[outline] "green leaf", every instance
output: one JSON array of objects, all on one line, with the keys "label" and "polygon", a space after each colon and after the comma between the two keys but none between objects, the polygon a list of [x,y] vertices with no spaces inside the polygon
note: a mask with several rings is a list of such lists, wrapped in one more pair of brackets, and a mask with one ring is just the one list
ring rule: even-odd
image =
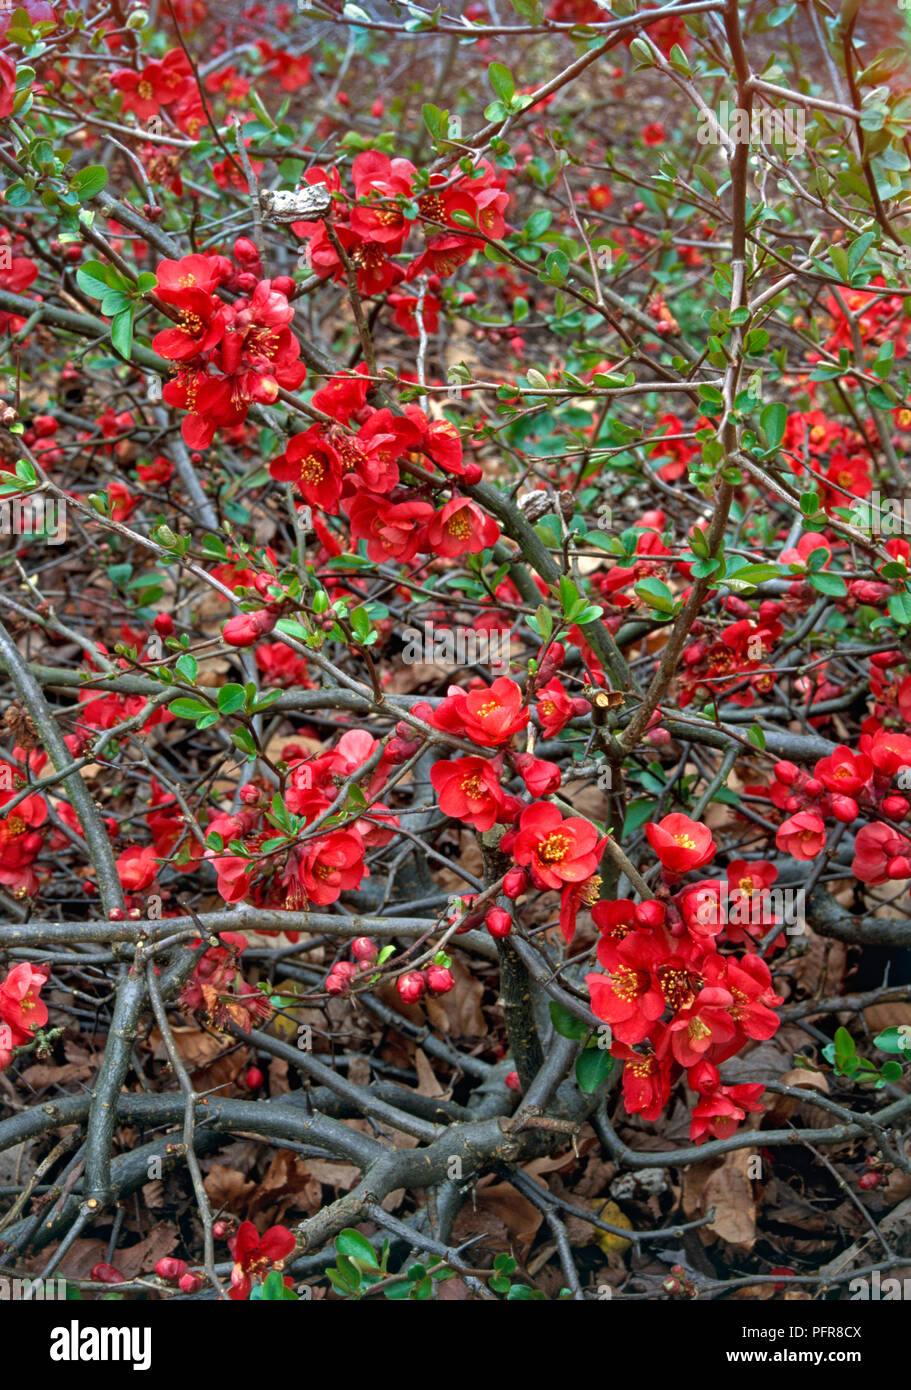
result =
[{"label": "green leaf", "polygon": [[235,684],[227,684],[220,689],[217,697],[218,709],[221,714],[231,714],[243,709],[246,703],[246,692],[242,686]]},{"label": "green leaf", "polygon": [[124,357],[128,359],[132,350],[133,338],[133,311],[130,307],[116,314],[112,321],[111,328],[111,338],[113,346]]},{"label": "green leaf", "polygon": [[907,591],[890,596],[887,605],[890,616],[898,623],[903,626],[911,626],[911,593]]},{"label": "green leaf", "polygon": [[874,1044],[879,1050],[889,1053],[897,1053],[908,1054],[911,1050],[911,1034],[896,1026],[885,1029],[874,1040]]},{"label": "green leaf", "polygon": [[515,93],[515,82],[509,69],[503,63],[495,62],[488,67],[488,75],[492,89],[497,97],[508,106],[511,102]]},{"label": "green leaf", "polygon": [[212,712],[211,706],[194,699],[180,698],[171,702],[169,708],[173,714],[181,718],[195,719],[202,715]]},{"label": "green leaf", "polygon": [[72,181],[72,186],[79,196],[80,202],[85,202],[94,197],[104,189],[108,180],[108,174],[106,168],[100,166],[89,166],[75,174]]},{"label": "green leaf", "polygon": [[359,1232],[351,1228],[346,1228],[339,1233],[334,1242],[339,1255],[362,1261],[373,1268],[379,1268],[375,1251],[369,1241]]},{"label": "green leaf", "polygon": [[541,604],[536,611],[535,616],[538,634],[543,643],[547,643],[552,635],[553,629],[553,618],[549,610],[546,605]]},{"label": "green leaf", "polygon": [[256,756],[257,751],[255,742],[251,733],[246,727],[241,726],[234,730],[231,735],[231,741],[240,751],[251,757]]},{"label": "green leaf", "polygon": [[779,577],[778,567],[773,564],[747,564],[733,571],[729,569],[724,581],[732,587],[738,588],[744,586],[755,587],[767,581]]},{"label": "green leaf", "polygon": [[580,1040],[587,1036],[590,1030],[584,1022],[573,1015],[562,1005],[556,1001],[550,1001],[549,1006],[550,1015],[555,1031],[561,1036],[569,1039]]},{"label": "green leaf", "polygon": [[90,261],[77,269],[76,276],[77,283],[80,289],[91,298],[100,300],[108,293],[109,287],[105,278],[105,267],[100,261]]},{"label": "green leaf", "polygon": [[576,1062],[575,1073],[579,1087],[586,1094],[594,1094],[607,1080],[615,1063],[608,1049],[595,1046],[587,1049],[581,1053]]},{"label": "green leaf", "polygon": [[808,574],[809,584],[819,592],[825,595],[835,597],[845,597],[848,591],[845,580],[840,576],[821,571]]},{"label": "green leaf", "polygon": [[654,801],[650,799],[636,799],[629,803],[626,810],[621,838],[624,839],[633,833],[648,820],[654,808]]},{"label": "green leaf", "polygon": [[261,1287],[260,1298],[264,1301],[299,1301],[296,1292],[284,1284],[282,1274],[277,1270],[271,1270],[267,1275]]},{"label": "green leaf", "polygon": [[646,605],[659,612],[666,614],[672,614],[674,610],[674,600],[670,590],[666,584],[654,577],[646,577],[634,586],[634,591],[643,601]]},{"label": "green leaf", "polygon": [[782,402],[774,402],[764,407],[760,415],[760,424],[771,448],[778,448],[783,440],[787,423],[787,408]]},{"label": "green leaf", "polygon": [[195,658],[186,652],[179,658],[175,664],[175,670],[188,684],[195,685],[198,672],[198,664]]}]

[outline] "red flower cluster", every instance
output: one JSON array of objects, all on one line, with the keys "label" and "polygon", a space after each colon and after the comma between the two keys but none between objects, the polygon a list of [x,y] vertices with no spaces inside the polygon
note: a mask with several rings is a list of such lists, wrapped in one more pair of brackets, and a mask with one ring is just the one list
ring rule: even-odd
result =
[{"label": "red flower cluster", "polygon": [[13,967],[0,984],[0,1071],[8,1067],[12,1059],[13,1049],[27,1043],[36,1030],[44,1026],[48,1018],[47,1008],[39,993],[49,977],[49,968],[23,962]]},{"label": "red flower cluster", "polygon": [[421,553],[452,558],[493,546],[501,536],[498,525],[467,497],[452,495],[437,512],[424,493],[400,485],[399,461],[405,457],[451,477],[477,482],[481,474],[476,465],[465,465],[459,431],[448,420],[431,420],[417,407],[409,404],[402,415],[367,406],[368,383],[362,370],[337,375],[313,395],[312,404],[338,423],[330,426],[316,425],[290,439],[284,454],[270,462],[270,471],[277,480],[292,483],[308,505],[328,515],[347,514],[353,540],[365,540],[368,557],[380,563],[408,562]]},{"label": "red flower cluster", "polygon": [[18,794],[25,781],[20,771],[9,763],[0,763],[0,771],[3,775],[2,785],[8,786],[9,790],[0,791],[0,884],[19,899],[36,894],[39,885],[38,878],[33,866],[44,845],[44,835],[40,832],[47,819],[48,811],[44,798],[33,793],[21,800],[6,816],[2,808]]},{"label": "red flower cluster", "polygon": [[[863,813],[881,813],[893,820],[903,820],[911,809],[908,799],[892,791],[893,778],[904,768],[911,768],[911,737],[878,727],[861,736],[857,753],[844,744],[836,747],[832,754],[817,761],[811,775],[787,760],[775,763],[772,786],[747,789],[769,797],[775,806],[789,814],[776,832],[776,847],[800,860],[814,860],[827,844],[827,818],[850,826]],[[911,841],[883,823],[866,824],[857,832],[852,873],[868,885],[911,877]]]},{"label": "red flower cluster", "polygon": [[[417,188],[417,170],[407,159],[390,157],[376,150],[358,154],[352,164],[353,198],[344,193],[337,170],[310,169],[304,177],[309,185],[326,185],[334,195],[333,236],[356,272],[358,291],[364,296],[381,294],[397,284],[426,273],[436,277],[452,275],[483,243],[471,227],[495,239],[506,229],[503,214],[508,202],[504,175],[482,160],[469,172],[453,179],[441,173],[431,175],[428,183]],[[307,241],[308,261],[317,276],[343,281],[347,271],[324,222],[294,222],[293,230]],[[403,269],[392,259],[401,253],[416,221],[422,222],[426,235],[423,251]],[[436,314],[440,301],[425,293],[425,326],[430,329],[429,315]]]},{"label": "red flower cluster", "polygon": [[[162,394],[168,403],[189,413],[182,426],[183,438],[192,449],[208,447],[218,427],[233,427],[244,421],[251,402],[272,403],[281,389],[295,390],[305,379],[306,369],[299,360],[300,344],[289,328],[295,313],[286,296],[293,291],[293,281],[284,276],[272,281],[256,277],[247,239],[240,239],[234,248],[237,267],[222,256],[189,255],[178,261],[163,260],[157,267],[157,296],[174,310],[175,325],[155,335],[152,346],[162,356],[177,364],[176,377],[166,384]],[[245,279],[252,293],[228,305],[217,298],[218,286]]]},{"label": "red flower cluster", "polygon": [[[782,1001],[773,991],[770,970],[762,958],[750,953],[739,959],[717,952],[714,939],[725,925],[722,912],[693,914],[691,889],[680,890],[666,905],[657,901],[634,904],[627,900],[597,904],[592,915],[602,935],[596,953],[604,971],[586,976],[594,1013],[612,1026],[612,1055],[624,1061],[623,1092],[627,1111],[655,1121],[669,1098],[671,1088],[685,1069],[691,1087],[703,1097],[693,1115],[691,1138],[698,1143],[708,1134],[731,1133],[747,1111],[757,1109],[762,1088],[720,1087],[717,1066],[742,1048],[750,1040],[769,1039],[780,1022],[773,1010]],[[649,1048],[644,1053],[633,1050],[647,1041]]]},{"label": "red flower cluster", "polygon": [[679,705],[684,708],[695,699],[705,700],[727,695],[733,703],[749,706],[754,703],[757,691],[766,695],[774,683],[775,673],[769,669],[771,654],[783,631],[779,618],[785,605],[773,600],[763,600],[760,604],[756,622],[745,600],[732,596],[725,600],[726,611],[738,614],[739,620],[722,628],[714,639],[700,635],[698,640],[687,645],[682,652],[683,669],[680,674]]},{"label": "red flower cluster", "polygon": [[[217,872],[219,892],[227,902],[252,901],[257,905],[302,910],[309,904],[324,907],[336,901],[343,892],[357,888],[368,872],[364,860],[367,849],[387,843],[400,822],[376,797],[395,762],[388,749],[371,775],[366,791],[371,801],[369,809],[346,828],[336,828],[308,836],[307,826],[330,808],[337,794],[337,778],[348,778],[367,762],[377,747],[377,741],[365,731],[352,730],[343,735],[334,749],[313,759],[289,758],[291,769],[285,796],[285,809],[301,822],[286,846],[263,854],[262,845],[275,838],[275,822],[264,796],[237,814],[218,816],[208,825],[208,835],[217,834],[229,848],[228,854],[211,849],[206,852]],[[244,853],[230,853],[235,844]]]}]

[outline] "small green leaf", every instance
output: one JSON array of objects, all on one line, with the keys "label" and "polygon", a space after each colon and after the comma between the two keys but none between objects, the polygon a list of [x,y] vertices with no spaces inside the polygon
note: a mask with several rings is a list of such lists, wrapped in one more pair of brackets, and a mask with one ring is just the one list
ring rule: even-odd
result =
[{"label": "small green leaf", "polygon": [[557,1001],[550,1001],[549,1008],[551,1019],[555,1030],[560,1036],[574,1040],[582,1040],[590,1030],[584,1022],[576,1017]]},{"label": "small green leaf", "polygon": [[595,1046],[584,1050],[577,1059],[575,1069],[576,1079],[581,1090],[586,1094],[594,1094],[607,1081],[615,1062],[608,1049]]}]

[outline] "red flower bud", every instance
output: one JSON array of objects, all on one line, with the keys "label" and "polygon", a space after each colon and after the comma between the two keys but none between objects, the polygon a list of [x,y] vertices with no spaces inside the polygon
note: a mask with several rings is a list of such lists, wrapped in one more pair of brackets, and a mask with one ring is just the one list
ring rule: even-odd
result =
[{"label": "red flower bud", "polygon": [[505,1078],[505,1085],[510,1089],[518,1092],[521,1088],[518,1072],[514,1071],[508,1074]]},{"label": "red flower bud", "polygon": [[344,994],[350,986],[357,973],[357,968],[352,962],[340,961],[333,966],[326,979],[324,987],[327,993],[334,995]]},{"label": "red flower bud", "polygon": [[799,774],[799,768],[791,762],[787,761],[781,761],[776,763],[773,770],[776,779],[780,782],[786,785],[792,785]]},{"label": "red flower bud", "polygon": [[891,795],[882,800],[882,810],[884,814],[895,820],[903,820],[911,808],[907,799],[901,796]]},{"label": "red flower bud", "polygon": [[232,1233],[233,1226],[233,1222],[225,1220],[218,1220],[213,1223],[213,1234],[216,1239],[223,1239]]},{"label": "red flower bud", "polygon": [[505,876],[502,888],[503,895],[511,900],[515,899],[527,890],[528,880],[528,874],[524,868],[514,867]]},{"label": "red flower bud", "polygon": [[488,910],[484,920],[488,930],[494,938],[503,938],[509,935],[512,929],[512,917],[504,908],[493,907]]},{"label": "red flower bud", "polygon": [[251,783],[244,786],[241,790],[239,795],[242,802],[248,806],[254,806],[259,804],[262,796],[261,790]]},{"label": "red flower bud", "polygon": [[183,1276],[187,1269],[187,1265],[185,1261],[172,1257],[162,1257],[155,1266],[155,1274],[168,1282],[176,1283]]},{"label": "red flower bud", "polygon": [[255,244],[248,237],[240,237],[234,242],[233,253],[235,261],[246,267],[258,266],[260,262],[259,252]]},{"label": "red flower bud", "polygon": [[405,1004],[413,1004],[418,1002],[424,994],[426,987],[426,980],[424,974],[419,971],[410,971],[397,979],[396,986],[399,996]]},{"label": "red flower bud", "polygon": [[666,915],[666,909],[663,903],[656,900],[647,900],[635,905],[633,915],[638,925],[650,928],[657,928],[664,923]]},{"label": "red flower bud", "polygon": [[89,1275],[90,1281],[108,1284],[117,1284],[126,1282],[125,1276],[112,1265],[105,1263],[98,1263],[91,1268]]},{"label": "red flower bud", "polygon": [[466,465],[462,476],[466,486],[475,486],[482,481],[483,475],[482,470],[478,464],[472,462]]},{"label": "red flower bud", "polygon": [[901,652],[893,650],[887,652],[875,653],[870,656],[870,664],[883,669],[888,669],[904,660],[904,656]]},{"label": "red flower bud", "polygon": [[871,1171],[869,1171],[862,1174],[858,1179],[858,1186],[863,1190],[870,1190],[875,1188],[880,1184],[881,1174]]},{"label": "red flower bud", "polygon": [[178,1286],[183,1293],[190,1294],[196,1293],[203,1287],[204,1281],[201,1276],[188,1271],[178,1280]]},{"label": "red flower bud", "polygon": [[812,777],[805,782],[804,789],[807,795],[813,797],[817,797],[821,795],[825,789],[823,784],[818,778]]},{"label": "red flower bud", "polygon": [[455,981],[451,972],[448,968],[433,964],[427,968],[426,975],[427,986],[431,993],[438,995],[446,994],[454,987]]},{"label": "red flower bud", "polygon": [[121,921],[126,919],[126,912],[124,908],[113,908],[109,910],[108,917],[108,921]]},{"label": "red flower bud", "polygon": [[350,947],[352,958],[363,967],[371,966],[378,956],[378,947],[372,939],[366,936],[361,936],[353,940]]},{"label": "red flower bud", "polygon": [[278,615],[266,609],[262,609],[253,612],[237,614],[226,622],[222,632],[223,639],[231,645],[240,648],[253,646],[265,635],[272,631],[276,624]]},{"label": "red flower bud", "polygon": [[247,1069],[245,1076],[245,1082],[246,1088],[252,1092],[257,1091],[263,1087],[265,1077],[258,1067],[252,1066]]},{"label": "red flower bud", "polygon": [[911,878],[911,859],[903,855],[894,858],[889,861],[887,867],[887,872],[889,879],[898,880],[903,880]]},{"label": "red flower bud", "polygon": [[153,627],[156,633],[163,638],[167,638],[173,636],[175,629],[174,623],[172,617],[167,613],[162,612],[157,614],[153,622]]},{"label": "red flower bud", "polygon": [[853,797],[830,793],[829,801],[832,812],[836,819],[848,825],[859,816],[859,807]]}]

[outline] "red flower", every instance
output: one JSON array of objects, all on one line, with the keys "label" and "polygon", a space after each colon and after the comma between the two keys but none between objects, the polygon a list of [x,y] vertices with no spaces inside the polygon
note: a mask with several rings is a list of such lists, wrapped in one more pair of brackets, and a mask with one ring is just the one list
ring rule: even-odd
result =
[{"label": "red flower", "polygon": [[714,857],[716,846],[708,827],[680,813],[671,813],[656,824],[650,823],[646,825],[646,834],[650,844],[666,871],[675,876],[704,866]]},{"label": "red flower", "polygon": [[748,1112],[762,1112],[762,1100],[765,1088],[761,1083],[746,1083],[728,1087],[720,1085],[702,1095],[694,1108],[691,1119],[690,1138],[693,1143],[700,1144],[709,1136],[722,1140],[733,1134]]},{"label": "red flower", "polygon": [[554,763],[537,758],[530,754],[517,754],[514,759],[516,769],[522,778],[527,791],[535,798],[541,798],[551,794],[560,787],[562,778],[559,766]]},{"label": "red flower", "polygon": [[650,147],[656,146],[662,144],[666,138],[666,133],[661,123],[652,123],[647,125],[642,129],[641,134],[642,139],[645,144]]},{"label": "red flower", "polygon": [[292,482],[309,504],[333,515],[337,514],[341,488],[342,468],[336,452],[327,442],[318,426],[313,426],[305,432],[294,436],[289,440],[285,453],[272,461],[269,466],[270,473],[278,480]]},{"label": "red flower", "polygon": [[248,405],[236,403],[232,398],[231,380],[226,377],[213,377],[198,369],[191,367],[185,371],[181,371],[175,379],[166,383],[162,391],[163,398],[168,404],[189,412],[181,427],[182,438],[191,449],[206,449],[213,440],[217,428],[239,424],[245,419]]},{"label": "red flower", "polygon": [[[13,966],[0,986],[0,1020],[11,1030],[13,1047],[24,1044],[36,1029],[43,1027],[48,1018],[47,1007],[39,997],[40,991],[49,978],[49,968],[42,966],[37,968],[26,962]],[[0,1057],[0,1069],[5,1064]]]},{"label": "red flower", "polygon": [[667,954],[664,945],[645,932],[635,931],[618,941],[603,936],[598,946],[598,959],[606,968],[606,973],[596,972],[586,976],[593,1013],[611,1025],[615,1037],[622,1043],[633,1044],[644,1041],[665,1009],[665,1000],[657,974],[657,967]]},{"label": "red flower", "polygon": [[354,495],[343,502],[343,508],[348,515],[353,538],[367,540],[367,556],[378,563],[387,563],[392,560],[407,563],[417,554],[420,544],[423,524],[434,513],[431,504],[418,500],[393,503],[384,496],[359,488]]},{"label": "red flower", "polygon": [[110,83],[123,94],[123,111],[134,111],[143,120],[157,114],[161,107],[170,105],[184,95],[189,85],[186,80],[192,75],[190,63],[182,49],[171,49],[162,61],[150,61],[139,73],[126,69],[118,69],[111,74]]},{"label": "red flower", "polygon": [[156,292],[162,301],[178,304],[181,296],[192,290],[211,295],[221,282],[221,258],[192,253],[178,260],[162,260],[156,268],[158,283]]},{"label": "red flower", "polygon": [[427,550],[440,556],[454,558],[467,552],[477,553],[496,544],[501,534],[497,523],[468,498],[454,497],[439,511],[427,525]]},{"label": "red flower", "polygon": [[901,768],[911,766],[911,737],[891,730],[880,729],[873,736],[863,735],[858,743],[861,751],[868,754],[877,773],[891,780]]},{"label": "red flower", "polygon": [[831,755],[819,760],[815,765],[814,774],[829,791],[853,797],[866,785],[872,775],[873,767],[871,760],[864,754],[855,754],[847,746],[839,745]]},{"label": "red flower", "polygon": [[[597,896],[603,879],[596,874],[583,880],[565,884],[562,889],[559,916],[560,930],[567,945],[571,944],[575,934],[577,915],[582,904],[600,906],[597,902]],[[504,884],[504,891],[509,896],[519,896],[508,893],[508,884],[509,874]],[[511,873],[524,873],[524,870],[512,870]]]},{"label": "red flower", "polygon": [[291,854],[283,882],[287,883],[296,877],[310,902],[322,906],[335,902],[343,891],[356,889],[367,874],[364,858],[364,841],[356,831],[336,830],[315,841],[306,842]]},{"label": "red flower", "polygon": [[16,71],[14,66],[5,54],[0,53],[0,119],[8,117],[12,114],[13,106],[16,93]]},{"label": "red flower", "polygon": [[446,697],[436,709],[429,714],[428,719],[436,728],[465,737],[481,747],[495,747],[507,743],[515,733],[527,726],[530,717],[528,709],[522,707],[523,693],[517,683],[506,677],[500,677],[493,682],[489,689],[478,689],[467,692],[456,686],[450,686]]},{"label": "red flower", "polygon": [[890,873],[890,867],[896,859],[901,860],[911,855],[911,841],[881,822],[863,825],[856,835],[854,845],[854,857],[851,868],[853,875],[862,882],[874,887],[893,878],[908,877],[903,871],[905,866],[901,861],[895,865],[895,872]]},{"label": "red flower", "polygon": [[118,856],[116,866],[120,883],[126,892],[135,893],[141,892],[152,884],[158,872],[157,854],[154,846],[139,847],[133,845]]},{"label": "red flower", "polygon": [[501,785],[502,771],[502,760],[470,756],[447,762],[436,762],[430,771],[430,781],[436,793],[441,810],[447,815],[473,825],[477,831],[488,831],[499,818],[505,803],[505,794]]},{"label": "red flower", "polygon": [[811,812],[798,812],[779,825],[776,835],[776,845],[782,852],[790,854],[797,859],[805,861],[813,859],[825,848],[827,840],[825,824],[820,816]]},{"label": "red flower", "polygon": [[670,1054],[682,1066],[691,1067],[704,1058],[710,1048],[724,1049],[738,1034],[729,1010],[734,1001],[731,993],[723,987],[713,986],[701,989],[691,1005],[674,1016],[661,1043],[662,1055]]},{"label": "red flower", "polygon": [[[778,869],[771,863],[761,860],[748,861],[739,859],[730,862],[727,868],[727,879],[730,907],[726,935],[731,942],[745,944],[753,937],[762,936],[777,920],[770,901],[770,890],[778,876]],[[777,939],[776,944],[784,944],[784,937]]]},{"label": "red flower", "polygon": [[229,1297],[235,1301],[245,1300],[249,1297],[254,1279],[261,1280],[273,1268],[282,1269],[284,1260],[295,1250],[295,1238],[286,1227],[280,1225],[272,1226],[261,1237],[252,1222],[244,1221],[236,1234],[228,1243],[234,1262],[230,1278],[231,1286]]},{"label": "red flower", "polygon": [[170,302],[180,310],[180,318],[176,326],[164,330],[155,335],[152,344],[153,349],[168,360],[185,361],[213,348],[220,342],[225,330],[225,313],[209,294],[199,289],[188,289],[172,296]]},{"label": "red flower", "polygon": [[616,942],[621,940],[641,924],[636,912],[636,906],[631,899],[624,899],[597,902],[592,911],[592,919],[603,937],[612,939]]},{"label": "red flower", "polygon": [[654,1051],[639,1054],[630,1046],[616,1041],[611,1048],[611,1055],[625,1062],[622,1081],[624,1105],[630,1115],[639,1114],[650,1123],[658,1119],[670,1096],[670,1082],[672,1063],[669,1059],[659,1058]]},{"label": "red flower", "polygon": [[589,702],[581,697],[571,697],[558,679],[555,677],[538,690],[536,700],[536,711],[546,737],[553,738],[560,732],[571,719],[590,712]]},{"label": "red flower", "polygon": [[558,809],[550,803],[538,802],[522,811],[513,852],[517,865],[530,867],[533,876],[541,888],[559,889],[565,882],[577,882],[593,876],[599,864],[603,845],[594,826],[590,822],[577,818],[563,819]]}]

